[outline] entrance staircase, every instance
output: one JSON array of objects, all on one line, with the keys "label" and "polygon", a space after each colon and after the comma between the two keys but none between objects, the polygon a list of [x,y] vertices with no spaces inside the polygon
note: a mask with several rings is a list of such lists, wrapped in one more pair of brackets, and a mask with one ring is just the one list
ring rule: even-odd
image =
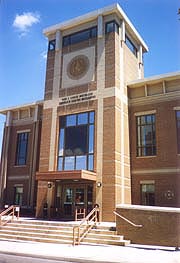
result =
[{"label": "entrance staircase", "polygon": [[[0,240],[21,241],[41,242],[50,243],[69,244],[73,244],[73,227],[78,226],[79,222],[73,221],[75,222],[63,222],[28,219],[24,219],[20,218],[8,223],[0,228]],[[93,227],[82,240],[80,244],[91,244],[114,245],[125,246],[130,244],[130,240],[124,240],[123,236],[117,235],[113,224],[97,223],[96,227]]]}]

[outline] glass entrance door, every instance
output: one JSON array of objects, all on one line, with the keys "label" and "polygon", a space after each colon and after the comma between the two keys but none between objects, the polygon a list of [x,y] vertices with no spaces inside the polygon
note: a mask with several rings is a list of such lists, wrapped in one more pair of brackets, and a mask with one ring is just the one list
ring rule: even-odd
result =
[{"label": "glass entrance door", "polygon": [[68,187],[66,189],[65,187],[64,200],[64,214],[65,216],[70,217],[72,215],[73,209],[73,189]]},{"label": "glass entrance door", "polygon": [[93,187],[89,185],[74,185],[70,186],[68,185],[64,185],[63,198],[62,197],[63,203],[63,207],[62,208],[64,217],[70,219],[74,219],[75,211],[76,208],[85,208],[87,214],[92,207],[92,193]]}]

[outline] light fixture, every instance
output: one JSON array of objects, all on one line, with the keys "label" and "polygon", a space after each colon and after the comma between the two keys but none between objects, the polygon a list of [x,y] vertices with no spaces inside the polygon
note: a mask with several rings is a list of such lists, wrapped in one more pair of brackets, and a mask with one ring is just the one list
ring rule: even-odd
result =
[{"label": "light fixture", "polygon": [[48,188],[51,188],[52,187],[52,183],[50,182],[48,182]]},{"label": "light fixture", "polygon": [[101,182],[97,182],[97,187],[101,187],[102,183],[101,185]]}]

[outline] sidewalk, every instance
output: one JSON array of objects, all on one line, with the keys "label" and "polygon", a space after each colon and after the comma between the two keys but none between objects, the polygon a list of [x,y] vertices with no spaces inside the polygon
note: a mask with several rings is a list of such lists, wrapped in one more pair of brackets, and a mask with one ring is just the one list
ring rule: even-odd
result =
[{"label": "sidewalk", "polygon": [[14,254],[12,255],[26,256],[38,258],[48,259],[52,259],[65,261],[86,263],[91,262],[102,262],[104,263],[108,262],[116,263],[118,262],[125,263],[180,263],[180,251],[169,250],[166,248],[167,250],[161,250],[157,247],[152,247],[147,247],[149,246],[139,248],[131,247],[108,246],[82,245],[77,246],[47,243],[30,242],[12,241],[0,241],[0,253],[4,253],[9,255]]}]

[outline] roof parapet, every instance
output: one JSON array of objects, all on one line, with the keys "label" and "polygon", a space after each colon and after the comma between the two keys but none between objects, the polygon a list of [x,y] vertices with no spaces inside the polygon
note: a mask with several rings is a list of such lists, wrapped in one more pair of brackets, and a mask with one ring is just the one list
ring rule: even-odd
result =
[{"label": "roof parapet", "polygon": [[58,30],[64,30],[72,27],[77,26],[86,22],[89,22],[95,19],[100,15],[104,16],[112,13],[116,13],[120,18],[121,19],[125,21],[125,24],[128,29],[133,33],[138,41],[139,41],[143,48],[143,51],[146,52],[148,51],[148,47],[142,38],[129,19],[123,10],[120,6],[120,5],[116,3],[106,7],[84,14],[86,15],[79,16],[61,23],[48,27],[47,28],[43,30],[43,34],[47,36],[47,37],[51,34],[55,33]]},{"label": "roof parapet", "polygon": [[13,111],[15,110],[27,108],[31,107],[35,107],[37,105],[43,105],[44,100],[43,102],[43,100],[40,100],[38,101],[26,104],[19,105],[6,108],[2,109],[0,109],[0,114],[5,114],[9,111]]}]

